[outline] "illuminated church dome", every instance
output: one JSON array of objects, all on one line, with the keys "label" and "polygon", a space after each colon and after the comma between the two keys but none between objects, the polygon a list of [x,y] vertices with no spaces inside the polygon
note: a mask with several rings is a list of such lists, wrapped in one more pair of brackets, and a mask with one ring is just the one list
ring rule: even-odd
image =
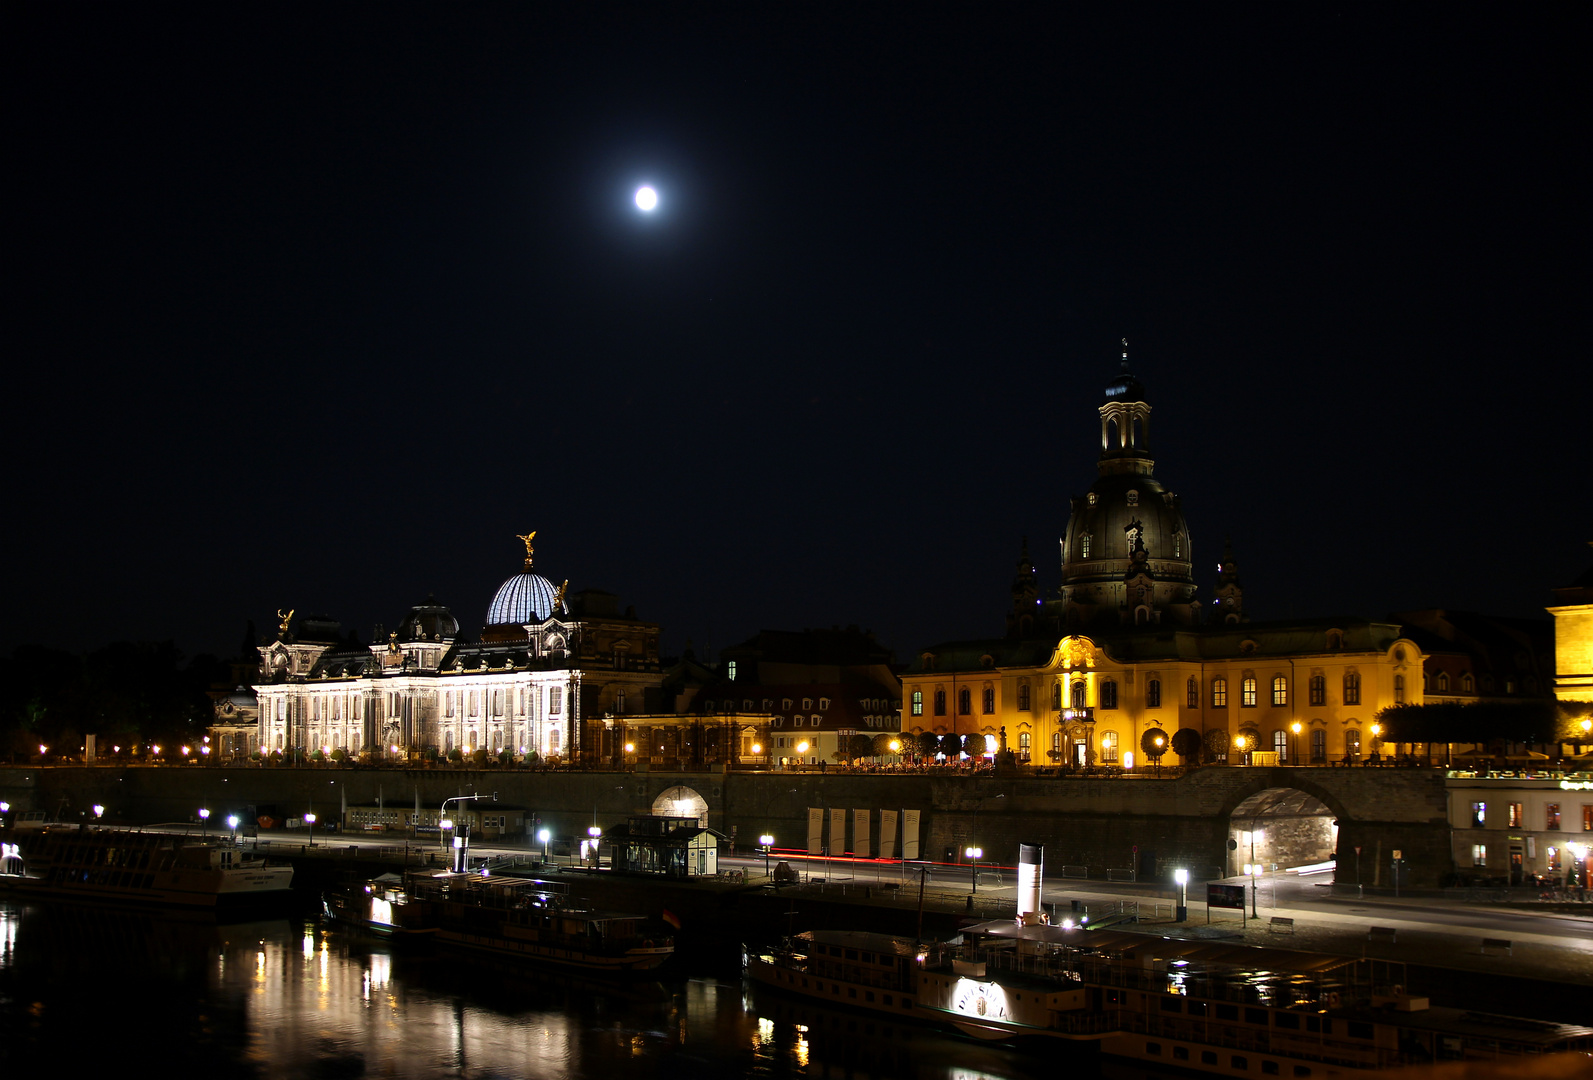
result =
[{"label": "illuminated church dome", "polygon": [[1074,498],[1062,555],[1064,621],[1071,628],[1095,624],[1158,625],[1165,621],[1189,625],[1198,615],[1189,534],[1178,497],[1155,480],[1148,445],[1150,410],[1143,384],[1127,370],[1126,342],[1121,373],[1105,387],[1105,403],[1099,407],[1101,447],[1098,478],[1086,495]]},{"label": "illuminated church dome", "polygon": [[563,607],[562,589],[555,586],[545,578],[532,572],[533,558],[532,539],[537,535],[534,531],[525,536],[517,537],[527,546],[523,572],[510,577],[502,583],[489,606],[486,621],[486,626],[519,625],[541,623]]},{"label": "illuminated church dome", "polygon": [[398,625],[397,640],[401,642],[434,641],[451,641],[459,635],[459,624],[447,607],[437,603],[434,597],[428,596],[426,602],[412,607]]}]

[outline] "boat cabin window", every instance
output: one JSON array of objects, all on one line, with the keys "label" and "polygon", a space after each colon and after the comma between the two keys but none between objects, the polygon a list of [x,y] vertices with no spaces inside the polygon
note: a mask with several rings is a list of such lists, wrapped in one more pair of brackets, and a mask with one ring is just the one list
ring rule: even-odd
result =
[{"label": "boat cabin window", "polygon": [[1219,1020],[1237,1021],[1238,1017],[1238,1013],[1237,1006],[1220,1003],[1216,1005],[1216,1015]]},{"label": "boat cabin window", "polygon": [[1205,1016],[1208,1014],[1209,1004],[1204,1001],[1188,1001],[1186,1004],[1186,1010],[1189,1015],[1194,1016]]},{"label": "boat cabin window", "polygon": [[1266,1075],[1279,1075],[1280,1070],[1278,1062],[1267,1060],[1262,1060],[1262,1072]]},{"label": "boat cabin window", "polygon": [[1214,1066],[1218,1064],[1218,1056],[1216,1052],[1212,1051],[1202,1051],[1201,1056],[1201,1060],[1202,1064]]},{"label": "boat cabin window", "polygon": [[1180,998],[1176,997],[1167,997],[1163,996],[1160,1003],[1161,1011],[1166,1012],[1177,1013],[1182,1011],[1182,1002]]},{"label": "boat cabin window", "polygon": [[1268,1013],[1263,1009],[1246,1008],[1245,1013],[1245,1022],[1252,1025],[1264,1027],[1268,1024]]},{"label": "boat cabin window", "polygon": [[1296,1030],[1300,1030],[1300,1017],[1296,1014],[1284,1012],[1279,1012],[1274,1014],[1273,1021],[1275,1026],[1282,1029]]},{"label": "boat cabin window", "polygon": [[1189,1050],[1186,1046],[1175,1045],[1173,1048],[1173,1059],[1187,1061],[1190,1057]]},{"label": "boat cabin window", "polygon": [[1318,1034],[1321,1030],[1321,1022],[1319,1017],[1307,1015],[1305,1019],[1306,1030]]},{"label": "boat cabin window", "polygon": [[1240,1071],[1248,1071],[1248,1058],[1236,1055],[1231,1057],[1231,1068]]},{"label": "boat cabin window", "polygon": [[1349,1037],[1369,1040],[1373,1038],[1373,1026],[1369,1023],[1363,1022],[1349,1021],[1347,1024],[1348,1033]]}]

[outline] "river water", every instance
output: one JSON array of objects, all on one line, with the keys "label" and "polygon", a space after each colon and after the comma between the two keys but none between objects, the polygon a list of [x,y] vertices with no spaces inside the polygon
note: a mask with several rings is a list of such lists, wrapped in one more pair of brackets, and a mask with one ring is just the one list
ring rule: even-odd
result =
[{"label": "river water", "polygon": [[[700,957],[659,982],[606,985],[565,979],[547,972],[387,942],[299,915],[252,922],[218,923],[213,916],[181,916],[97,906],[23,904],[0,899],[0,1076],[138,1075],[228,1077],[524,1077],[611,1080],[633,1076],[710,1079],[737,1076],[1026,1080],[1058,1076],[1057,1062],[933,1031],[811,1006],[744,984],[733,957]],[[1101,1075],[1093,1060],[1067,1070],[1070,1079]]]}]

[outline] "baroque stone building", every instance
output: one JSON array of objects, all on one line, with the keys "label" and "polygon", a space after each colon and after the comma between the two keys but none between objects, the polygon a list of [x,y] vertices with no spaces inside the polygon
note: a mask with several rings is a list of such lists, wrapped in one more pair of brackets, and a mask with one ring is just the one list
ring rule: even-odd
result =
[{"label": "baroque stone building", "polygon": [[524,570],[503,581],[487,608],[486,623],[477,640],[466,639],[450,609],[430,599],[411,608],[394,629],[367,646],[342,636],[335,619],[282,613],[276,637],[260,647],[259,746],[264,753],[342,752],[404,759],[430,750],[446,757],[455,750],[549,760],[602,757],[616,717],[654,709],[662,676],[658,654],[659,626],[637,619],[632,609],[621,613],[615,595],[590,589],[566,597],[568,582],[557,587],[533,570],[532,533],[525,538]]},{"label": "baroque stone building", "polygon": [[1121,373],[1108,384],[1098,415],[1101,447],[1096,480],[1084,495],[1073,498],[1061,549],[1062,584],[1055,600],[1041,597],[1026,548],[1019,562],[1004,638],[941,643],[920,651],[903,677],[903,731],[986,735],[987,746],[1012,750],[1023,763],[1127,767],[1146,758],[1144,746],[1168,748],[1180,728],[1197,732],[1203,760],[1296,763],[1357,761],[1381,749],[1372,728],[1374,714],[1385,705],[1423,700],[1423,652],[1393,623],[1346,617],[1263,623],[1250,622],[1235,558],[1225,550],[1210,607],[1197,600],[1191,536],[1179,497],[1156,480],[1149,442],[1150,403],[1143,384],[1129,372],[1125,353]]}]

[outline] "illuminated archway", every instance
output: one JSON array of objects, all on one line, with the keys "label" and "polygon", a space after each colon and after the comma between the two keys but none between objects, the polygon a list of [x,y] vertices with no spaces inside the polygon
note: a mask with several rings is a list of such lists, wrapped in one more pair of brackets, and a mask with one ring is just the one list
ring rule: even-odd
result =
[{"label": "illuminated archway", "polygon": [[657,816],[686,817],[695,818],[700,827],[708,828],[708,805],[703,797],[693,789],[682,785],[676,785],[664,791],[652,803],[652,813]]}]

